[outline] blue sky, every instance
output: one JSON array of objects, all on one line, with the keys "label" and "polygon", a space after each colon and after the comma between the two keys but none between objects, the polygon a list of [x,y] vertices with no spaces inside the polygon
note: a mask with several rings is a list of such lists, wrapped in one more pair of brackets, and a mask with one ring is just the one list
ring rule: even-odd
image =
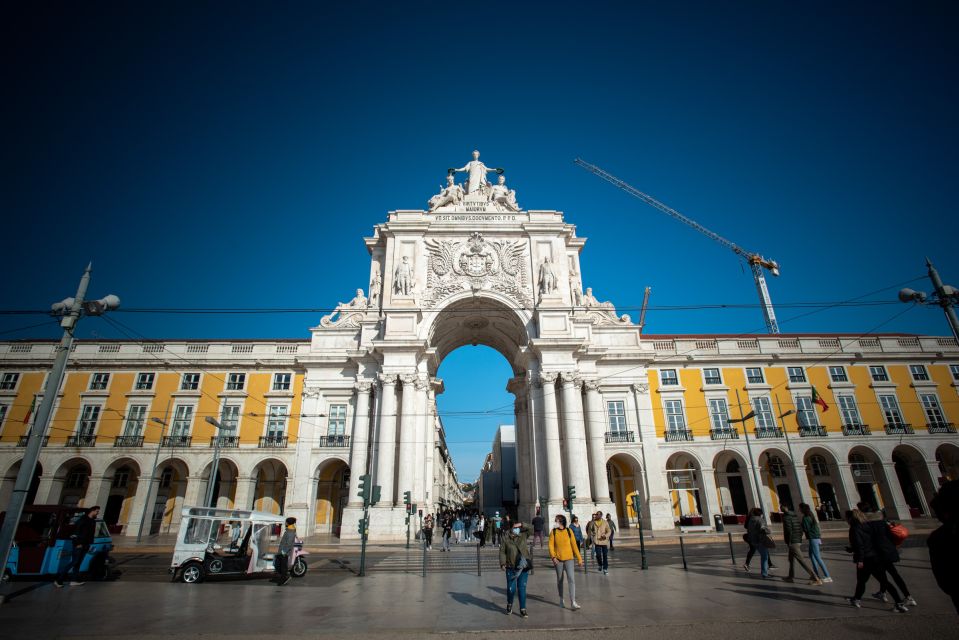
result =
[{"label": "blue sky", "polygon": [[[809,315],[789,303],[845,300],[882,289],[866,300],[892,300],[899,285],[924,274],[923,257],[932,257],[946,281],[959,285],[954,190],[958,183],[956,110],[959,12],[955,3],[489,3],[480,6],[450,3],[291,3],[260,5],[173,2],[22,5],[6,19],[3,172],[3,309],[41,309],[72,293],[85,263],[94,260],[92,294],[118,293],[126,308],[329,308],[364,284],[368,257],[361,240],[391,209],[424,207],[450,166],[462,165],[476,147],[490,165],[502,166],[523,207],[561,209],[588,241],[582,257],[585,284],[624,310],[640,306],[643,286],[653,287],[648,333],[763,331],[758,309],[669,311],[661,306],[757,303],[750,276],[730,252],[571,164],[575,156],[590,160],[738,243],[780,261],[783,275],[769,283],[784,332],[900,330],[945,335],[949,330],[939,310],[892,305],[833,309]],[[114,317],[148,338],[304,338],[320,314],[182,315],[125,312]],[[506,361],[480,347],[455,352],[440,370],[448,389],[439,406],[448,412],[508,405]],[[463,480],[474,477],[501,416],[447,420],[449,440]],[[41,316],[0,315],[0,339],[54,337],[58,329]],[[80,337],[122,337],[110,324],[94,318],[81,323]]]}]

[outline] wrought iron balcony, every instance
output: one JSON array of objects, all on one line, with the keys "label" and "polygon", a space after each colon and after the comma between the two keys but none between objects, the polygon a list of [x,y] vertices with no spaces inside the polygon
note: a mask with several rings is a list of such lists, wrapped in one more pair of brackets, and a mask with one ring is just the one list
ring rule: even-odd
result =
[{"label": "wrought iron balcony", "polygon": [[726,440],[737,439],[739,438],[739,434],[737,430],[730,428],[725,429],[710,429],[710,438],[713,440]]},{"label": "wrought iron balcony", "polygon": [[784,437],[781,428],[755,428],[755,437],[758,439],[763,439],[780,438]]},{"label": "wrought iron balcony", "polygon": [[826,437],[827,433],[826,429],[822,426],[804,426],[800,427],[799,434],[800,437]]},{"label": "wrought iron balcony", "polygon": [[843,425],[842,429],[844,436],[867,436],[871,434],[871,432],[868,426],[863,424],[851,424],[849,425]]},{"label": "wrought iron balcony", "polygon": [[[17,447],[27,447],[29,440],[30,435],[24,435],[19,437]],[[43,437],[42,446],[47,446],[49,441],[49,435]]]},{"label": "wrought iron balcony", "polygon": [[891,435],[899,435],[914,434],[914,429],[910,424],[896,423],[888,423],[884,425],[885,433]]},{"label": "wrought iron balcony", "polygon": [[66,442],[66,447],[94,447],[96,442],[96,435],[82,434],[69,436]]},{"label": "wrought iron balcony", "polygon": [[271,435],[267,436],[263,436],[259,438],[259,448],[286,448],[288,445],[288,436],[284,435]]},{"label": "wrought iron balcony", "polygon": [[346,435],[328,435],[326,436],[320,436],[318,446],[322,448],[329,447],[349,447],[350,441],[350,436]]},{"label": "wrought iron balcony", "polygon": [[950,433],[954,434],[957,433],[956,426],[952,423],[937,423],[933,424],[927,424],[927,431],[931,434],[935,433],[936,434]]},{"label": "wrought iron balcony", "polygon": [[665,435],[665,439],[667,442],[674,441],[693,441],[694,439],[692,432],[688,429],[676,429],[672,430],[666,430]]},{"label": "wrought iron balcony", "polygon": [[605,441],[607,444],[614,443],[630,443],[635,442],[634,431],[619,431],[615,432],[605,432]]},{"label": "wrought iron balcony", "polygon": [[235,435],[227,436],[221,435],[211,437],[210,443],[210,447],[214,447],[219,446],[219,448],[238,448],[239,442],[239,436]]},{"label": "wrought iron balcony", "polygon": [[162,447],[180,448],[189,447],[191,446],[192,437],[185,435],[173,435],[169,436],[162,437]]},{"label": "wrought iron balcony", "polygon": [[141,435],[123,435],[121,436],[117,436],[114,442],[114,447],[143,447],[144,437]]}]

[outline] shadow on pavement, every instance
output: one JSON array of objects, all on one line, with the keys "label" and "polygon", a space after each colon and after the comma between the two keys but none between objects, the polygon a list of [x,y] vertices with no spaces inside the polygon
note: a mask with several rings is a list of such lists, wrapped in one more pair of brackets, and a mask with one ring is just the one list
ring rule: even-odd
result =
[{"label": "shadow on pavement", "polygon": [[[724,591],[741,595],[759,597],[779,601],[788,600],[821,606],[829,606],[847,609],[851,608],[849,604],[844,602],[832,602],[810,597],[803,596],[802,592],[779,590],[760,590],[754,591],[740,588],[738,589],[717,588],[716,591]],[[837,598],[841,597],[828,594],[830,597]],[[801,590],[804,592],[809,592],[809,590]],[[820,595],[817,591],[814,595]]]},{"label": "shadow on pavement", "polygon": [[451,597],[456,601],[464,605],[473,606],[488,610],[502,613],[505,608],[498,606],[487,600],[482,599],[470,594],[462,592],[448,592]]}]

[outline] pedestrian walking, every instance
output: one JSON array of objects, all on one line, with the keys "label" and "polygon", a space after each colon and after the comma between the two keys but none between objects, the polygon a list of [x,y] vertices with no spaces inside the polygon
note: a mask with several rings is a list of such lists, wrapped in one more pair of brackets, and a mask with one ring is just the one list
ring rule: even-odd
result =
[{"label": "pedestrian walking", "polygon": [[582,552],[583,546],[584,534],[578,517],[574,515],[571,522],[570,527],[576,541],[578,547]]},{"label": "pedestrian walking", "polygon": [[849,532],[849,540],[857,572],[857,580],[854,595],[847,599],[851,605],[857,608],[861,608],[862,604],[861,600],[870,576],[874,577],[880,583],[880,593],[890,592],[896,603],[892,611],[901,612],[908,611],[896,587],[889,584],[877,546],[881,541],[876,538],[865,514],[858,508],[849,512],[847,520],[850,527]]},{"label": "pedestrian walking", "polygon": [[815,514],[808,504],[802,502],[799,506],[802,517],[801,524],[803,532],[808,540],[809,544],[809,554],[810,560],[813,570],[820,579],[825,583],[829,583],[833,582],[821,554],[821,545],[822,543],[820,526]]},{"label": "pedestrian walking", "polygon": [[[867,503],[859,502],[856,507],[865,514],[874,539],[878,558],[882,569],[895,583],[901,593],[903,604],[907,606],[917,606],[917,602],[911,594],[906,583],[895,567],[895,563],[899,562],[900,558],[896,545],[890,532],[891,523],[887,520],[882,512],[873,512]],[[883,602],[888,602],[885,590],[881,588],[878,592],[872,594],[874,598]]]},{"label": "pedestrian walking", "polygon": [[608,523],[604,520],[602,511],[597,511],[589,529],[591,532],[591,542],[595,549],[596,560],[597,564],[597,570],[602,572],[604,575],[608,575],[608,552],[609,540],[611,532]]},{"label": "pedestrian walking", "polygon": [[536,514],[532,520],[531,523],[533,527],[533,544],[535,544],[538,539],[540,548],[543,548],[544,519],[541,514],[541,508],[536,508]]},{"label": "pedestrian walking", "polygon": [[501,531],[502,519],[498,511],[496,511],[492,519],[492,540],[494,545],[498,547],[500,545]]},{"label": "pedestrian walking", "polygon": [[464,524],[461,518],[456,517],[453,522],[452,528],[454,540],[455,544],[459,544],[461,540],[463,533],[464,528]]},{"label": "pedestrian walking", "polygon": [[958,614],[959,612],[959,480],[952,480],[942,486],[931,502],[932,509],[942,525],[930,534],[927,540],[931,567],[939,588],[951,598]]},{"label": "pedestrian walking", "polygon": [[[750,516],[746,524],[747,531],[743,539],[750,545],[750,552],[759,552],[761,563],[761,574],[762,578],[768,578],[770,565],[769,558],[769,553],[770,545],[774,544],[770,536],[770,531],[763,518],[763,512],[760,508],[755,508],[750,511]],[[749,572],[749,562],[752,556],[748,553],[744,569]]]},{"label": "pedestrian walking", "polygon": [[433,514],[427,514],[424,519],[423,524],[423,533],[426,546],[428,551],[430,551],[432,547],[432,542],[434,526],[434,519]]},{"label": "pedestrian walking", "polygon": [[465,541],[468,542],[472,541],[472,534],[475,528],[476,519],[475,515],[471,516],[467,515],[464,519],[465,519],[464,526],[465,524]]},{"label": "pedestrian walking", "polygon": [[617,526],[614,521],[610,513],[606,513],[606,519],[607,523],[610,529],[609,546],[609,550],[611,553],[614,549],[614,538],[617,531]]},{"label": "pedestrian walking", "polygon": [[68,573],[73,572],[73,578],[70,583],[71,586],[80,586],[84,584],[80,579],[80,570],[84,557],[89,551],[95,539],[96,523],[100,510],[100,506],[94,506],[87,509],[85,513],[77,520],[73,533],[70,537],[72,544],[71,560],[65,565],[61,565],[57,573],[54,583],[57,588],[63,587]]},{"label": "pedestrian walking", "polygon": [[[749,511],[744,527],[747,531],[743,535],[743,539],[749,547],[746,556],[744,564],[742,567],[745,572],[750,572],[750,562],[760,547],[753,543],[754,536],[750,534],[750,522],[753,517],[759,517],[760,523],[764,526],[762,509],[758,508],[754,508]],[[773,563],[771,556],[767,551],[767,571],[776,568]]]},{"label": "pedestrian walking", "polygon": [[784,542],[787,548],[789,569],[788,574],[784,581],[790,583],[794,582],[795,572],[795,564],[798,563],[803,570],[807,571],[810,585],[821,586],[823,583],[802,555],[801,545],[803,536],[802,522],[787,504],[781,504],[780,508],[782,516]]},{"label": "pedestrian walking", "polygon": [[477,521],[476,528],[476,535],[478,539],[480,547],[484,547],[486,543],[486,520],[485,515],[480,515]]},{"label": "pedestrian walking", "polygon": [[278,551],[274,559],[274,566],[277,572],[277,577],[276,581],[278,586],[283,586],[289,583],[291,579],[289,572],[289,558],[293,550],[296,537],[296,517],[287,517],[285,521],[285,530],[279,542]]},{"label": "pedestrian walking", "polygon": [[517,522],[502,536],[499,554],[500,567],[506,572],[507,588],[507,601],[506,614],[510,616],[512,612],[514,599],[518,596],[521,617],[528,617],[526,606],[527,596],[527,581],[532,568],[532,558],[528,551],[529,547],[529,537],[533,530],[530,526]]},{"label": "pedestrian walking", "polygon": [[550,532],[548,545],[550,557],[556,572],[560,607],[565,607],[564,596],[563,575],[565,574],[569,589],[570,608],[574,610],[581,609],[576,600],[574,570],[576,562],[582,567],[583,563],[579,550],[577,541],[572,531],[567,527],[566,517],[559,513],[554,519],[555,526]]},{"label": "pedestrian walking", "polygon": [[450,551],[450,539],[452,536],[452,516],[449,512],[445,512],[442,521],[442,546],[441,551],[446,552]]}]

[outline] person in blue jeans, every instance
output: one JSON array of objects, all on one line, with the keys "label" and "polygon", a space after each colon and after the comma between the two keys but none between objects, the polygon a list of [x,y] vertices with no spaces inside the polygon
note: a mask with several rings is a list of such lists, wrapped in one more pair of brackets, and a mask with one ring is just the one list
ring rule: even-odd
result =
[{"label": "person in blue jeans", "polygon": [[750,511],[750,516],[746,524],[746,540],[750,546],[759,552],[761,560],[761,574],[763,578],[769,578],[769,550],[764,543],[769,534],[769,530],[766,526],[763,516],[763,512],[760,508],[755,508]]},{"label": "person in blue jeans", "polygon": [[816,517],[809,505],[802,502],[799,506],[802,517],[801,525],[804,533],[809,542],[809,555],[813,570],[820,579],[825,583],[833,582],[821,554],[821,546],[822,542],[820,526]]},{"label": "person in blue jeans", "polygon": [[96,522],[100,509],[99,505],[88,508],[84,515],[80,517],[76,523],[74,531],[71,536],[72,544],[72,554],[70,562],[60,566],[54,584],[58,588],[63,586],[68,573],[73,573],[73,579],[70,583],[71,587],[85,584],[80,579],[80,570],[84,557],[89,551],[95,539]]},{"label": "person in blue jeans", "polygon": [[518,594],[521,617],[528,617],[526,606],[527,596],[527,583],[529,574],[532,568],[532,558],[529,553],[528,539],[533,530],[530,526],[517,522],[502,534],[499,557],[501,569],[506,572],[507,588],[507,600],[506,615],[512,614],[514,600]]}]

